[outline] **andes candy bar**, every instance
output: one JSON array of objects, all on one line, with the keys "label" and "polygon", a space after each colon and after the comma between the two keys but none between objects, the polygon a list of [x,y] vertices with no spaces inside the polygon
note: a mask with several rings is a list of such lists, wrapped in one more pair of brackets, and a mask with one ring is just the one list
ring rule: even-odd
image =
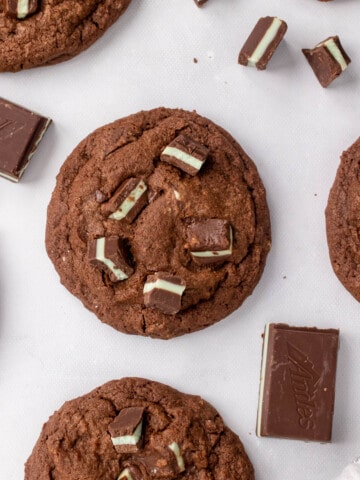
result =
[{"label": "andes candy bar", "polygon": [[185,289],[185,282],[179,277],[171,275],[166,272],[159,272],[155,274],[148,276],[143,290],[144,296],[144,304],[148,307],[155,307],[167,314],[173,315],[180,311],[182,295]]},{"label": "andes candy bar", "polygon": [[186,232],[186,246],[190,249],[190,253],[194,261],[199,264],[205,264],[220,263],[226,260],[231,256],[232,252],[233,235],[231,226],[226,220],[216,219],[200,219],[192,221],[187,227]]},{"label": "andes candy bar", "polygon": [[30,15],[34,13],[38,10],[38,0],[4,0],[4,10],[5,14],[12,18],[23,19]]},{"label": "andes candy bar", "polygon": [[22,107],[0,98],[0,176],[15,182],[19,181],[23,173],[35,151],[51,121],[50,119],[41,116]]},{"label": "andes candy bar", "polygon": [[239,54],[238,61],[241,65],[255,67],[259,70],[265,70],[267,65],[284,36],[287,30],[287,24],[282,20],[276,17],[270,17],[268,16],[260,18],[242,48]]},{"label": "andes candy bar", "polygon": [[126,220],[129,224],[133,222],[140,212],[146,205],[148,201],[147,196],[145,193],[147,189],[145,182],[141,179],[132,177],[125,181],[115,192],[110,199],[104,206],[104,210],[108,213],[110,213],[109,218],[116,220]]},{"label": "andes candy bar", "polygon": [[313,49],[303,49],[302,51],[311,67],[318,80],[323,87],[326,87],[344,71],[351,61],[351,60],[343,49],[338,36],[334,36],[328,38],[314,47]]},{"label": "andes candy bar", "polygon": [[181,134],[172,141],[163,151],[160,157],[161,160],[170,164],[180,169],[193,176],[197,174],[208,157],[209,151],[207,147],[193,140],[189,137],[187,135]]},{"label": "andes candy bar", "polygon": [[91,240],[89,244],[88,253],[89,259],[91,264],[107,272],[111,281],[114,282],[125,280],[134,272],[133,268],[129,265],[122,239],[116,236],[111,236],[107,237],[103,237]]},{"label": "andes candy bar", "polygon": [[257,436],[271,436],[323,442],[331,442],[332,421],[334,409],[335,384],[339,331],[334,329],[321,330],[314,328],[303,328],[293,327],[283,324],[267,324],[264,335],[262,367],[257,426]]},{"label": "andes candy bar", "polygon": [[133,453],[138,451],[142,447],[143,433],[143,423],[144,407],[129,407],[121,410],[120,412],[114,420],[108,427],[112,442],[116,449],[120,453]]}]

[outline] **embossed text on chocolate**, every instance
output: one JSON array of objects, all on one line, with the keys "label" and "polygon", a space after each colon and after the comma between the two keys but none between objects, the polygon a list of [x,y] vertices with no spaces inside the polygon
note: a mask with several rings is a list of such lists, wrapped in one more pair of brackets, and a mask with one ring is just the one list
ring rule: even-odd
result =
[{"label": "embossed text on chocolate", "polygon": [[317,389],[316,385],[320,379],[320,374],[314,369],[314,365],[306,354],[305,354],[289,342],[287,342],[287,346],[291,384],[292,389],[295,399],[296,410],[299,418],[299,426],[307,430],[315,428],[314,420],[316,409],[315,397]]}]

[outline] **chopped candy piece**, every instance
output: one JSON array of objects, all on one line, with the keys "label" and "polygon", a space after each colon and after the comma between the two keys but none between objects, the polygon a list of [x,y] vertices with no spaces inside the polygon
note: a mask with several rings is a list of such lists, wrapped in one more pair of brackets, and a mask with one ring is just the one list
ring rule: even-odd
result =
[{"label": "chopped candy piece", "polygon": [[143,422],[144,408],[140,407],[129,407],[121,410],[119,414],[109,426],[108,428],[112,442],[116,449],[120,453],[133,453],[138,451],[142,444],[143,434]]},{"label": "chopped candy piece", "polygon": [[10,17],[19,19],[23,19],[30,15],[34,13],[38,10],[38,0],[4,0],[4,12]]},{"label": "chopped candy piece", "polygon": [[145,195],[147,188],[145,182],[141,179],[132,177],[125,181],[115,192],[107,203],[102,206],[107,213],[110,213],[109,218],[116,220],[126,220],[129,224],[133,222],[140,212],[146,205],[148,201],[147,195]]},{"label": "chopped candy piece", "polygon": [[282,20],[276,17],[270,17],[268,16],[260,18],[242,48],[239,55],[238,62],[243,65],[255,67],[259,70],[265,70],[267,65],[284,36],[287,30],[287,24]]},{"label": "chopped candy piece", "polygon": [[122,239],[116,236],[112,236],[108,237],[103,237],[91,240],[89,244],[88,255],[91,264],[102,270],[107,272],[111,281],[114,282],[125,280],[134,272],[133,268],[129,265]]},{"label": "chopped candy piece", "polygon": [[190,253],[194,261],[199,264],[205,264],[220,263],[228,259],[232,253],[233,236],[231,226],[226,220],[216,219],[201,219],[192,221],[187,227],[186,234],[186,246],[190,249]]},{"label": "chopped candy piece", "polygon": [[159,272],[154,275],[148,276],[143,290],[145,306],[158,308],[166,314],[174,315],[181,309],[181,301],[182,295],[185,289],[185,282],[179,277],[171,275],[165,272]]},{"label": "chopped candy piece", "polygon": [[175,138],[163,151],[160,157],[161,160],[170,164],[180,169],[193,176],[197,174],[208,157],[209,150],[203,145],[182,134]]},{"label": "chopped candy piece", "polygon": [[326,87],[342,73],[347,67],[351,61],[351,60],[343,49],[338,36],[334,36],[328,38],[314,47],[313,49],[303,49],[302,51],[311,67],[318,80],[323,87]]}]

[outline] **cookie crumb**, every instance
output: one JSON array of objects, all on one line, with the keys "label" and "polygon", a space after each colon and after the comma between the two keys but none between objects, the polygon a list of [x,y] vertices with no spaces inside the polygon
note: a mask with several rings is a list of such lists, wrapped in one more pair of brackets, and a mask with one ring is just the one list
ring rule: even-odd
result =
[{"label": "cookie crumb", "polygon": [[193,61],[196,65],[198,63],[198,59],[195,57],[194,56]]}]

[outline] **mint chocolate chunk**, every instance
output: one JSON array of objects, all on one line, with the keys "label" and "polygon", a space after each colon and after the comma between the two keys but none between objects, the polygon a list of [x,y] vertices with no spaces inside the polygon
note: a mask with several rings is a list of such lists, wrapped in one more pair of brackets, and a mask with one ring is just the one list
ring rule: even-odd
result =
[{"label": "mint chocolate chunk", "polygon": [[120,453],[133,453],[138,451],[142,447],[143,433],[143,429],[144,407],[129,407],[121,410],[120,412],[114,420],[108,427],[112,442],[116,449]]},{"label": "mint chocolate chunk", "polygon": [[185,282],[180,277],[172,275],[166,272],[159,272],[155,274],[148,276],[143,290],[145,307],[156,307],[164,313],[173,315],[180,311],[182,295],[185,289]]},{"label": "mint chocolate chunk", "polygon": [[12,18],[23,19],[34,13],[38,10],[38,0],[4,0],[4,10],[5,14]]},{"label": "mint chocolate chunk", "polygon": [[239,54],[238,63],[245,66],[251,66],[255,67],[259,70],[265,70],[269,61],[272,57],[285,34],[287,30],[287,24],[282,20],[277,17],[270,17],[268,16],[260,18],[243,46]]},{"label": "mint chocolate chunk", "polygon": [[186,232],[186,247],[189,248],[193,261],[198,264],[202,265],[218,263],[222,263],[230,257],[232,253],[233,236],[231,226],[226,220],[218,219],[197,219],[190,222],[187,227]]},{"label": "mint chocolate chunk", "polygon": [[185,135],[181,134],[172,141],[162,152],[160,159],[176,167],[193,176],[197,174],[208,157],[209,151],[207,147]]},{"label": "mint chocolate chunk", "polygon": [[103,210],[108,214],[110,219],[117,220],[124,220],[129,223],[132,223],[141,211],[146,205],[148,201],[147,195],[145,195],[147,188],[147,186],[143,180],[139,178],[131,177],[120,185],[120,186],[115,192],[107,203],[103,205]]},{"label": "mint chocolate chunk", "polygon": [[101,237],[90,241],[88,249],[88,256],[91,264],[107,273],[111,281],[115,283],[119,281],[126,280],[134,271],[127,258],[127,254],[123,240],[116,236],[111,236],[107,237]]},{"label": "mint chocolate chunk", "polygon": [[302,51],[317,78],[320,84],[325,88],[345,70],[351,61],[349,57],[346,53],[341,44],[338,36],[334,36],[328,38],[314,47],[313,49],[303,49]]}]

